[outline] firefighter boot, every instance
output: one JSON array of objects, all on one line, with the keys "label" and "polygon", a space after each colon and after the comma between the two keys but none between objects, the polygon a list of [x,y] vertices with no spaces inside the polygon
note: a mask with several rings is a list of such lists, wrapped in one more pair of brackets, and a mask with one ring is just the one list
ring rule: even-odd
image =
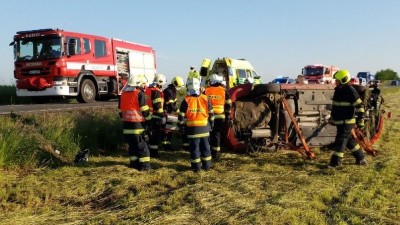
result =
[{"label": "firefighter boot", "polygon": [[212,150],[212,158],[214,161],[218,161],[220,158],[220,151],[218,151]]},{"label": "firefighter boot", "polygon": [[198,162],[193,162],[192,161],[191,166],[192,171],[196,172],[200,172],[201,170],[201,168],[202,164],[200,162],[196,163]]},{"label": "firefighter boot", "polygon": [[365,156],[361,149],[358,150],[353,152],[352,153],[353,157],[355,158],[356,162],[355,164],[358,165],[367,165],[367,160],[366,162]]},{"label": "firefighter boot", "polygon": [[336,155],[332,155],[330,160],[329,167],[337,167],[341,165],[341,157],[340,157]]},{"label": "firefighter boot", "polygon": [[139,165],[139,171],[150,171],[152,169],[150,163],[148,162],[141,162]]},{"label": "firefighter boot", "polygon": [[139,170],[139,160],[133,160],[135,161],[131,160],[129,166],[131,168],[133,168]]},{"label": "firefighter boot", "polygon": [[207,171],[210,170],[211,166],[212,165],[211,160],[202,160],[202,169]]}]

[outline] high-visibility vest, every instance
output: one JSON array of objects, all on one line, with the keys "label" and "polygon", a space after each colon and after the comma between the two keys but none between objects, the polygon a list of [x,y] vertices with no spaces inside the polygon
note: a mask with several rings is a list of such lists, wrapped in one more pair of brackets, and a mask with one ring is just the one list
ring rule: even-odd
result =
[{"label": "high-visibility vest", "polygon": [[210,100],[211,104],[212,104],[213,108],[215,114],[220,114],[224,113],[225,97],[225,91],[224,87],[220,86],[215,86],[217,87],[212,86],[210,87],[209,87],[205,90],[205,94],[207,95]]},{"label": "high-visibility vest", "polygon": [[[147,87],[145,91],[146,98],[146,102],[150,109],[150,113],[157,113],[154,109],[153,104],[159,102],[161,102],[161,110],[163,110],[163,106],[164,102],[163,93],[158,87]],[[160,98],[154,99],[152,99],[152,91],[158,91],[160,94]],[[160,113],[159,111],[158,113]]]},{"label": "high-visibility vest", "polygon": [[186,112],[186,116],[187,120],[186,124],[188,127],[205,126],[208,124],[209,111],[208,106],[208,100],[207,96],[202,94],[203,95],[197,96],[199,97],[190,96],[186,96],[185,99],[188,105],[187,111]]},{"label": "high-visibility vest", "polygon": [[120,108],[122,115],[122,120],[128,122],[144,122],[145,120],[141,112],[140,106],[138,98],[140,91],[139,89],[134,89],[136,90],[126,92],[122,92],[121,97],[121,104]]}]

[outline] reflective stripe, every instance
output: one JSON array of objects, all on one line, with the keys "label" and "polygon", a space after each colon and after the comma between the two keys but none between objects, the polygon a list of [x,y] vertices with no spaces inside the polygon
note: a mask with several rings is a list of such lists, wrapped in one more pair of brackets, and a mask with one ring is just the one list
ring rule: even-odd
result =
[{"label": "reflective stripe", "polygon": [[208,131],[207,133],[196,134],[192,135],[187,135],[187,138],[197,138],[208,137],[209,135]]},{"label": "reflective stripe", "polygon": [[151,120],[152,116],[150,113],[149,116],[145,117],[145,120],[148,120],[146,121]]},{"label": "reflective stripe", "polygon": [[139,157],[139,162],[150,162],[150,157],[141,157],[140,159]]},{"label": "reflective stripe", "polygon": [[158,149],[158,145],[149,145],[149,148],[152,149]]},{"label": "reflective stripe", "polygon": [[231,99],[227,99],[229,100],[225,100],[225,104],[232,104],[232,103]]},{"label": "reflective stripe", "polygon": [[225,114],[214,114],[214,119],[225,119]]},{"label": "reflective stripe", "polygon": [[365,112],[364,108],[356,108],[356,112]]},{"label": "reflective stripe", "polygon": [[351,118],[353,119],[343,120],[335,120],[333,121],[334,125],[350,124],[355,124],[356,122],[355,118]]},{"label": "reflective stripe", "polygon": [[162,103],[163,99],[162,101],[162,98],[157,98],[152,101],[153,104],[158,103]]},{"label": "reflective stripe", "polygon": [[140,107],[140,110],[143,111],[149,110],[149,106],[147,105],[143,105],[145,106]]},{"label": "reflective stripe", "polygon": [[362,101],[359,97],[356,101],[356,102],[353,103],[354,106],[360,105],[362,102]]},{"label": "reflective stripe", "polygon": [[186,125],[190,127],[195,126],[206,126],[208,122],[208,120],[204,120],[200,121],[187,121]]},{"label": "reflective stripe", "polygon": [[201,159],[199,158],[195,159],[191,159],[190,162],[193,163],[200,163],[201,161]]},{"label": "reflective stripe", "polygon": [[359,151],[361,148],[359,144],[358,144],[352,149],[351,150],[352,153],[355,152]]},{"label": "reflective stripe", "polygon": [[123,134],[142,134],[144,131],[144,129],[123,129]]},{"label": "reflective stripe", "polygon": [[163,109],[161,108],[157,110],[157,113],[163,113]]},{"label": "reflective stripe", "polygon": [[331,154],[337,156],[341,158],[345,157],[344,156],[344,153],[342,152],[337,152],[335,151]]},{"label": "reflective stripe", "polygon": [[179,115],[183,117],[185,116],[185,112],[179,112]]},{"label": "reflective stripe", "polygon": [[224,112],[224,106],[222,105],[215,105],[214,107],[213,105],[213,110],[214,112],[219,114]]},{"label": "reflective stripe", "polygon": [[139,159],[137,156],[132,156],[128,159],[130,159],[130,161],[135,161]]},{"label": "reflective stripe", "polygon": [[220,151],[221,149],[221,147],[211,147],[212,149],[216,151]]},{"label": "reflective stripe", "polygon": [[171,142],[169,141],[162,141],[162,144],[165,145],[171,144]]},{"label": "reflective stripe", "polygon": [[202,157],[201,160],[204,161],[208,161],[212,160],[212,157],[210,156],[206,157]]},{"label": "reflective stripe", "polygon": [[172,100],[172,99],[168,101],[167,100],[166,104],[170,104],[176,102],[178,100],[176,99]]}]

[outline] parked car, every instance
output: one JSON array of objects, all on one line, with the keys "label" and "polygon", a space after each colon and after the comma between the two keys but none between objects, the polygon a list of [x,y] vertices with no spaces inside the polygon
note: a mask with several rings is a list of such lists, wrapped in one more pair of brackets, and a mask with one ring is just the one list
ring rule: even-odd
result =
[{"label": "parked car", "polygon": [[284,84],[282,83],[291,84],[295,84],[296,82],[296,80],[292,78],[286,77],[278,77],[271,82],[271,83]]}]

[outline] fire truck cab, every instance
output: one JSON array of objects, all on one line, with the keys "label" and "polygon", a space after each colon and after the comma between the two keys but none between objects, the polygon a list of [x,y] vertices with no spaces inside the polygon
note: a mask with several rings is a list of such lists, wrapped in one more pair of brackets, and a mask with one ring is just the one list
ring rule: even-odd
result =
[{"label": "fire truck cab", "polygon": [[333,75],[340,69],[334,66],[327,66],[320,64],[313,64],[311,65],[306,65],[302,70],[302,74],[309,84],[327,84],[332,83]]},{"label": "fire truck cab", "polygon": [[106,99],[119,94],[129,76],[145,75],[149,81],[153,80],[156,70],[155,51],[152,47],[118,39],[66,31],[58,29],[41,29],[39,30],[19,31],[14,35],[14,39],[11,44],[14,48],[14,55],[15,63],[14,76],[16,80],[17,96],[29,96],[39,102],[44,102],[52,96],[72,97],[83,103],[92,102],[99,99]]}]

